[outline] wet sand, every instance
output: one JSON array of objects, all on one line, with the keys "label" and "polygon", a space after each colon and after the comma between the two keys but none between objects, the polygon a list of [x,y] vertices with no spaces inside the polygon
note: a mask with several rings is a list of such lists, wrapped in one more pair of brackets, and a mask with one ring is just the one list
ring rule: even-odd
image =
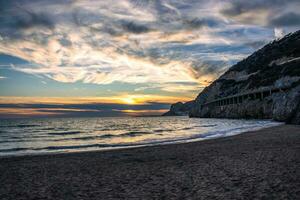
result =
[{"label": "wet sand", "polygon": [[274,127],[230,137],[184,144],[178,144],[101,152],[91,152],[30,156],[0,158],[0,199],[67,199],[167,199],[296,199],[300,199],[300,126],[284,125],[278,127]]}]

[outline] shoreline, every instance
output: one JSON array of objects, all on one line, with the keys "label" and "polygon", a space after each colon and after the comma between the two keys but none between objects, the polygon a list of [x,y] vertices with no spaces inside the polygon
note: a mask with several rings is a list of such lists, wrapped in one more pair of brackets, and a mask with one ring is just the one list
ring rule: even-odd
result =
[{"label": "shoreline", "polygon": [[256,127],[249,131],[249,130],[244,131],[236,133],[231,133],[231,135],[224,135],[216,137],[208,138],[195,137],[193,138],[185,138],[170,140],[163,141],[159,141],[142,144],[142,143],[134,145],[126,145],[118,147],[108,147],[100,149],[96,149],[90,150],[92,149],[82,150],[67,151],[55,152],[42,152],[28,153],[18,154],[4,155],[0,155],[0,159],[2,158],[19,157],[44,156],[51,155],[70,154],[97,152],[101,152],[114,151],[130,149],[143,148],[159,146],[170,145],[182,144],[189,143],[200,142],[208,140],[215,140],[221,138],[227,137],[231,137],[242,134],[246,134],[249,132],[258,131],[264,129],[281,126],[286,125],[288,125],[281,122],[279,122],[273,121],[277,123],[277,124],[270,125],[263,127]]},{"label": "shoreline", "polygon": [[7,199],[130,199],[240,199],[266,198],[277,199],[297,199],[300,195],[300,174],[299,170],[300,162],[299,150],[300,146],[300,126],[292,125],[281,125],[231,136],[185,143],[160,145],[132,148],[107,150],[51,154],[43,155],[31,155],[0,157],[0,198]]}]

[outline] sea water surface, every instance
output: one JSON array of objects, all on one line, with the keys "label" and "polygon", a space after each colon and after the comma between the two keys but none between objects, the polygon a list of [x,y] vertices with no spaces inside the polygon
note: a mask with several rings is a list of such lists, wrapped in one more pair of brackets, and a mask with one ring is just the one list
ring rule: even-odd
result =
[{"label": "sea water surface", "polygon": [[279,125],[279,123],[268,120],[243,120],[221,119],[214,119],[179,117],[139,117],[115,118],[62,118],[3,120],[0,121],[0,156],[48,153],[69,152],[93,150],[101,150],[119,148],[125,148],[173,143],[194,141],[233,135],[252,130],[262,129],[261,128]]}]

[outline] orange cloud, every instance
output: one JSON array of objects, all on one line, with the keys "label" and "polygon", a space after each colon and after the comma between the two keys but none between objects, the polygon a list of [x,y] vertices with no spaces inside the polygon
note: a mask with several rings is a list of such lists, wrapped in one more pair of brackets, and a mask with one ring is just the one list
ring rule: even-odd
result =
[{"label": "orange cloud", "polygon": [[133,95],[126,94],[122,95],[109,97],[12,97],[4,96],[0,97],[0,104],[52,104],[56,105],[73,104],[81,104],[102,103],[125,104],[130,105],[135,104],[133,105],[138,105],[145,104],[153,102],[160,103],[172,103],[180,101],[184,102],[189,101],[193,98],[189,97],[178,97],[170,96],[148,95]]},{"label": "orange cloud", "polygon": [[0,114],[11,115],[30,116],[39,116],[58,115],[62,115],[66,113],[64,112],[98,112],[100,111],[89,109],[79,109],[61,108],[0,108]]}]

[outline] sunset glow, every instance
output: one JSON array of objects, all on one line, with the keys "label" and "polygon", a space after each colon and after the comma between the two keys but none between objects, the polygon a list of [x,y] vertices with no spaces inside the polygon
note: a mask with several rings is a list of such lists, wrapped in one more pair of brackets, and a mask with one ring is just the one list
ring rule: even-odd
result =
[{"label": "sunset glow", "polygon": [[130,97],[126,98],[123,98],[122,101],[126,104],[131,104],[132,105],[137,103],[135,99]]}]

